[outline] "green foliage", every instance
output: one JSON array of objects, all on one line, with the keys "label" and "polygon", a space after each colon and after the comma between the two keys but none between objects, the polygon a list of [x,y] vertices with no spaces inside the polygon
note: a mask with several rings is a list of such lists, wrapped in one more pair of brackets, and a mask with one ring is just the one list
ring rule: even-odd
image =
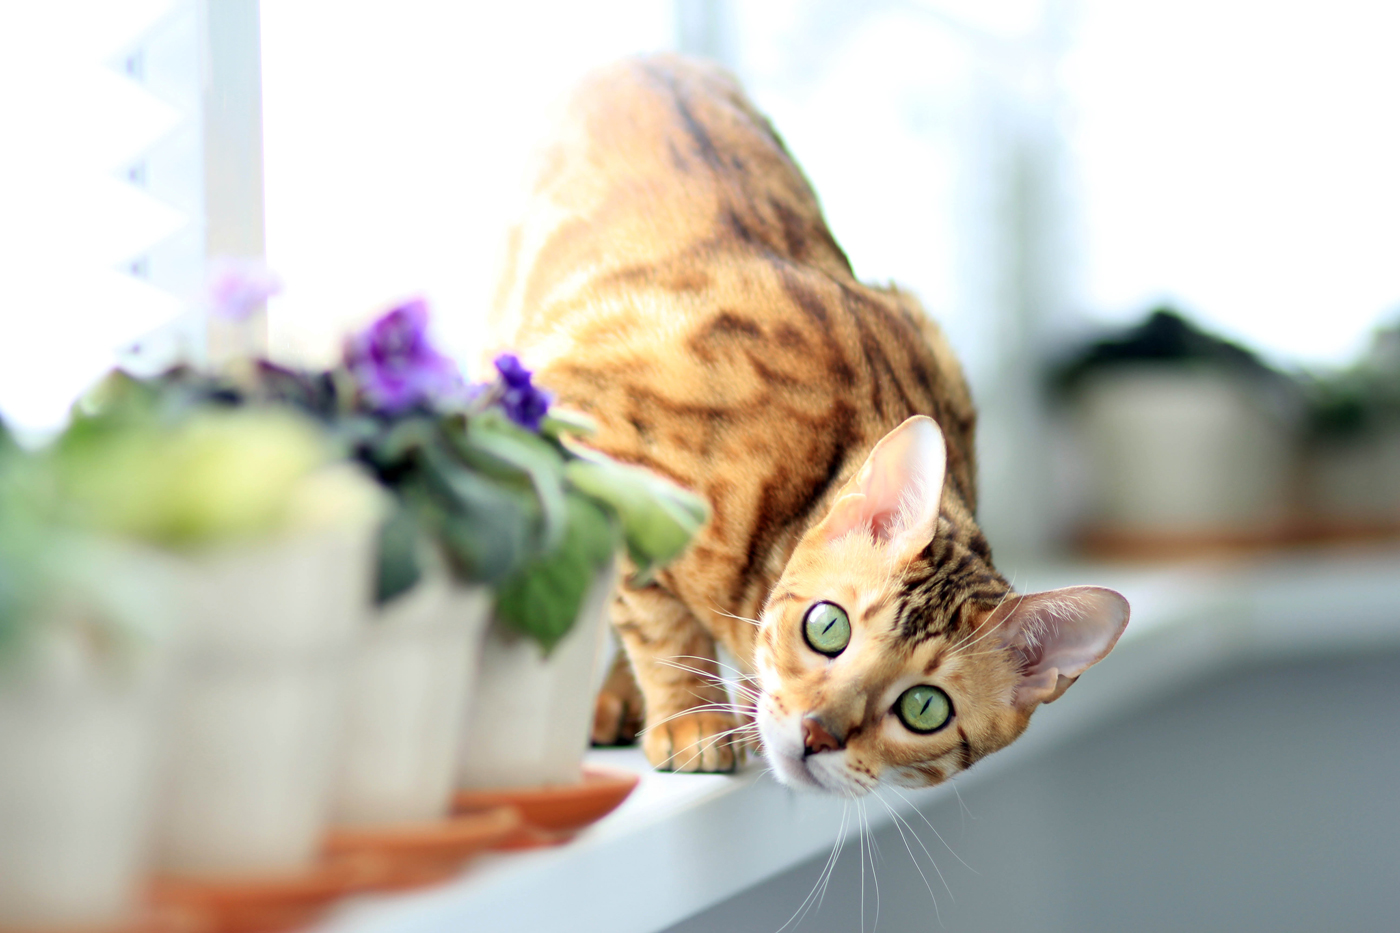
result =
[{"label": "green foliage", "polygon": [[183,548],[264,536],[285,526],[300,482],[328,460],[328,452],[318,431],[308,422],[289,411],[204,410],[176,423],[162,422],[143,401],[77,417],[47,457],[58,487],[60,518],[76,527],[134,538],[164,547]]},{"label": "green foliage", "polygon": [[1356,361],[1345,369],[1306,374],[1302,381],[1310,419],[1310,427],[1315,435],[1338,437],[1365,435],[1385,425],[1400,422],[1400,322],[1375,331],[1370,348]]},{"label": "green foliage", "polygon": [[576,619],[588,590],[612,558],[618,543],[617,529],[609,514],[589,497],[572,493],[565,498],[567,519],[562,539],[555,547],[537,555],[498,588],[497,618],[515,630],[533,638],[548,652],[567,634]]},{"label": "green foliage", "polygon": [[36,565],[40,551],[38,511],[43,505],[34,495],[27,458],[6,434],[0,438],[0,658],[9,655],[22,635],[24,623],[30,614],[38,596],[38,569]]},{"label": "green foliage", "polygon": [[588,451],[578,450],[579,458],[567,463],[564,473],[572,486],[611,508],[620,519],[629,556],[636,567],[638,584],[649,581],[657,568],[678,557],[708,518],[708,506],[703,499],[645,469],[615,462]]},{"label": "green foliage", "polygon": [[[436,543],[457,579],[497,586],[499,621],[551,649],[571,626],[592,583],[624,542],[640,583],[680,554],[709,516],[705,501],[642,468],[620,464],[571,440],[594,431],[592,422],[580,415],[551,409],[537,434],[504,416],[487,391],[459,404],[422,404],[391,414],[366,408],[344,370],[310,374],[258,362],[237,377],[209,376],[180,368],[146,381],[115,373],[86,400],[65,442],[70,458],[108,462],[131,459],[118,473],[134,478],[155,426],[187,421],[198,413],[221,408],[289,408],[318,421],[334,452],[364,466],[394,497],[395,505],[380,532],[377,596],[381,604],[411,589],[424,573],[419,561],[425,539]],[[148,473],[156,486],[172,482],[157,464]],[[230,451],[229,462],[248,455]],[[130,501],[150,501],[143,493]]]},{"label": "green foliage", "polygon": [[378,541],[378,570],[376,576],[376,603],[383,604],[411,590],[421,579],[423,571],[419,561],[418,545],[422,532],[413,511],[400,505],[380,527]]}]

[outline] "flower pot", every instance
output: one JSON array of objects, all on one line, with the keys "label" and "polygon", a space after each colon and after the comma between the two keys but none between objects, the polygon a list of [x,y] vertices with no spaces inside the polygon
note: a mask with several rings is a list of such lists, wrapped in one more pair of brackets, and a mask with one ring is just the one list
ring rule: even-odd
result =
[{"label": "flower pot", "polygon": [[1308,458],[1308,503],[1312,518],[1326,529],[1341,531],[1393,530],[1400,525],[1400,425],[1389,423],[1358,436],[1320,439],[1311,446]]},{"label": "flower pot", "polygon": [[341,760],[332,818],[336,824],[359,826],[439,820],[447,815],[452,795],[464,715],[491,606],[491,593],[486,587],[456,587],[443,575],[430,576],[406,595],[380,609],[370,621],[352,662]]},{"label": "flower pot", "polygon": [[501,623],[493,623],[488,630],[482,652],[476,692],[468,713],[460,764],[459,785],[464,788],[522,787],[549,784],[573,784],[582,781],[582,758],[588,744],[593,712],[593,697],[600,682],[607,612],[616,578],[616,567],[610,565],[596,580],[585,597],[576,624],[547,656],[536,641],[505,630]]},{"label": "flower pot", "polygon": [[[121,599],[138,612],[146,631],[130,642],[102,625],[102,603],[88,599],[81,581],[66,580],[60,600],[30,619],[37,636],[0,663],[0,930],[118,926],[131,918],[146,869],[166,650],[159,637],[161,609],[149,597],[162,591],[158,557],[103,547],[102,562],[88,565],[126,591]],[[64,560],[77,560],[78,552],[67,552]]]},{"label": "flower pot", "polygon": [[1259,534],[1276,528],[1286,519],[1293,462],[1292,438],[1286,425],[1249,381],[1213,371],[1186,367],[1123,367],[1097,375],[1083,387],[1080,399],[1083,432],[1092,469],[1093,523],[1096,527],[1140,534],[1220,535]]},{"label": "flower pot", "polygon": [[148,685],[86,678],[67,684],[32,684],[0,690],[0,876],[0,928],[74,927],[118,922],[130,912],[145,863],[155,731],[155,707]]},{"label": "flower pot", "polygon": [[373,533],[371,525],[325,529],[256,546],[228,548],[185,561],[181,593],[185,640],[179,659],[157,833],[157,863],[163,872],[183,876],[264,875],[301,868],[315,860],[328,819],[347,662],[368,610]]}]

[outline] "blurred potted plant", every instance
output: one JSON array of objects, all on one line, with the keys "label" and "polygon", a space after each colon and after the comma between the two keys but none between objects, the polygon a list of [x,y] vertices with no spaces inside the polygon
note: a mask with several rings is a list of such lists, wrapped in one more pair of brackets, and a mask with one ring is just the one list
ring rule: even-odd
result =
[{"label": "blurred potted plant", "polygon": [[1309,409],[1309,431],[1307,439],[1307,502],[1311,518],[1325,535],[1392,533],[1400,529],[1400,323],[1377,331],[1367,352],[1354,364],[1340,371],[1310,374],[1304,383]]},{"label": "blurred potted plant", "polygon": [[1091,478],[1086,533],[1089,545],[1112,551],[1146,542],[1215,543],[1266,538],[1278,533],[1288,519],[1294,464],[1294,391],[1290,382],[1245,349],[1199,330],[1173,311],[1158,308],[1141,325],[1087,347],[1059,369],[1055,382],[1074,410]]},{"label": "blurred potted plant", "polygon": [[531,376],[512,355],[496,360],[501,379],[494,394],[513,425],[509,432],[503,419],[484,419],[474,444],[501,457],[509,446],[516,463],[529,468],[544,501],[553,504],[546,520],[554,524],[540,551],[500,584],[496,615],[482,655],[482,673],[466,732],[460,775],[463,788],[471,789],[577,783],[592,719],[592,696],[599,684],[606,611],[616,579],[615,553],[624,544],[634,583],[645,583],[657,568],[679,555],[709,516],[705,501],[647,470],[614,461],[576,442],[588,432],[580,423],[548,409],[548,398],[531,384]]},{"label": "blurred potted plant", "polygon": [[[597,683],[605,604],[615,580],[614,558],[624,542],[639,579],[679,554],[709,515],[704,501],[643,469],[614,462],[577,443],[592,427],[577,416],[550,408],[550,400],[513,355],[499,356],[495,382],[467,387],[451,360],[431,346],[425,303],[414,301],[394,309],[347,342],[341,366],[313,375],[259,363],[250,397],[288,402],[319,417],[357,461],[368,467],[395,494],[396,512],[381,536],[378,600],[386,609],[382,638],[396,641],[392,629],[429,625],[431,603],[443,599],[447,615],[461,621],[483,612],[482,584],[495,588],[495,613],[479,657],[468,660],[477,685],[453,711],[463,718],[457,774],[463,787],[577,782],[591,718],[590,696]],[[347,759],[364,779],[345,775],[339,811],[347,821],[406,819],[430,813],[442,772],[419,779],[419,804],[390,803],[387,787],[412,785],[406,769],[394,780],[385,759],[435,761],[453,744],[436,739],[448,716],[427,727],[418,753],[386,746],[415,733],[365,681],[350,718],[365,727],[349,739]],[[400,654],[398,682],[426,691],[411,705],[423,710],[436,708],[425,693],[433,678],[408,676],[408,670],[426,671],[427,655],[412,663]],[[439,555],[453,582],[442,596],[435,562]],[[387,795],[371,805],[370,773]],[[389,679],[387,654],[378,675],[365,666],[365,676]],[[431,662],[444,669],[453,656],[440,650]],[[422,535],[435,545],[425,551]]]},{"label": "blurred potted plant", "polygon": [[382,510],[379,488],[353,466],[334,460],[333,449],[315,423],[287,409],[234,409],[176,405],[154,386],[116,374],[108,380],[59,440],[52,456],[70,523],[156,545],[171,554],[178,575],[172,591],[180,638],[156,831],[155,857],[162,872],[183,876],[269,875],[304,869],[316,860],[327,821],[346,657],[359,633],[369,601],[372,543]]},{"label": "blurred potted plant", "polygon": [[39,457],[19,452],[0,424],[0,841],[0,929],[118,927],[133,915],[146,865],[158,725],[158,699],[168,645],[168,608],[159,597],[166,583],[159,561],[53,523],[53,478]]},{"label": "blurred potted plant", "polygon": [[[445,811],[456,774],[468,785],[576,780],[584,747],[606,596],[612,585],[614,557],[624,540],[641,575],[679,553],[708,514],[702,501],[646,471],[613,462],[571,442],[591,429],[579,417],[556,411],[513,356],[500,357],[495,382],[468,387],[453,362],[431,345],[426,304],[414,300],[392,310],[347,341],[341,365],[326,372],[303,372],[255,361],[240,375],[216,379],[176,369],[157,379],[160,395],[197,404],[287,405],[317,418],[344,451],[393,493],[392,515],[380,530],[376,616],[359,651],[335,806],[338,821],[359,825],[428,819]],[[521,745],[547,750],[552,764],[520,764]],[[483,650],[481,638],[494,591],[495,619]],[[578,715],[559,715],[549,696]]]}]

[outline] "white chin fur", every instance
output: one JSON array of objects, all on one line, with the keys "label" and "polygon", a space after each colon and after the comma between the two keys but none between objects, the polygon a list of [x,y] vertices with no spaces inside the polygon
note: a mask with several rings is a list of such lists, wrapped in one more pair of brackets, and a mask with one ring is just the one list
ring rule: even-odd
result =
[{"label": "white chin fur", "polygon": [[850,796],[860,796],[872,790],[847,776],[844,764],[845,752],[824,752],[808,757],[803,755],[799,726],[794,722],[784,722],[773,716],[763,702],[758,703],[757,719],[765,757],[781,783],[800,790]]}]

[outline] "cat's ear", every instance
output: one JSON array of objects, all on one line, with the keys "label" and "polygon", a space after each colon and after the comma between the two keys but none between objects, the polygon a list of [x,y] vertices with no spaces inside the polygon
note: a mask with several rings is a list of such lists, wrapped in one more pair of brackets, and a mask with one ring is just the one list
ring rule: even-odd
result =
[{"label": "cat's ear", "polygon": [[925,547],[934,535],[939,516],[947,457],[943,433],[932,417],[912,416],[877,442],[861,469],[841,490],[834,505],[817,530],[827,541],[860,529],[900,559],[909,559]]},{"label": "cat's ear", "polygon": [[1037,704],[1051,702],[1063,694],[1079,675],[1106,655],[1115,644],[1128,622],[1129,606],[1125,598],[1115,591],[1101,587],[1079,586],[1009,598],[987,623],[995,626],[996,636],[1018,662],[1021,671],[1012,704],[1028,714]]}]

